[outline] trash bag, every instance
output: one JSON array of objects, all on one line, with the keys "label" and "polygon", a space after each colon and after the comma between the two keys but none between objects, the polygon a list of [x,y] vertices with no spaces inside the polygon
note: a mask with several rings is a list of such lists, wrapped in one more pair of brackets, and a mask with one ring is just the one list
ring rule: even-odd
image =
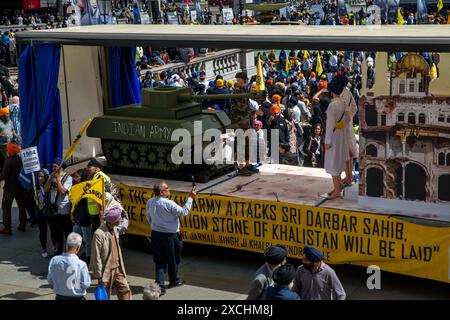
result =
[{"label": "trash bag", "polygon": [[96,290],[94,294],[96,300],[109,300],[108,295],[106,290],[105,285],[99,285]]}]

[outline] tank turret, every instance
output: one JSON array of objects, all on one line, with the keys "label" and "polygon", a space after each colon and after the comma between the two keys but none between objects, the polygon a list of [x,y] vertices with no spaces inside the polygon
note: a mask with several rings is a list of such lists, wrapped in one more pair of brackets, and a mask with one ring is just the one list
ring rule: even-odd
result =
[{"label": "tank turret", "polygon": [[[105,171],[113,173],[132,175],[157,176],[176,179],[189,179],[194,174],[199,181],[207,181],[213,176],[227,172],[233,169],[233,165],[208,165],[204,163],[199,165],[174,164],[171,157],[172,149],[180,141],[171,139],[173,132],[177,129],[186,129],[192,138],[192,146],[196,136],[209,129],[217,129],[225,133],[232,123],[224,111],[218,111],[202,110],[202,105],[195,100],[210,99],[231,99],[251,97],[256,97],[257,93],[193,96],[190,88],[160,87],[142,89],[142,103],[124,106],[106,110],[104,115],[94,118],[87,131],[87,136],[101,138],[103,152],[107,160]],[[201,130],[194,127],[201,122]]]}]

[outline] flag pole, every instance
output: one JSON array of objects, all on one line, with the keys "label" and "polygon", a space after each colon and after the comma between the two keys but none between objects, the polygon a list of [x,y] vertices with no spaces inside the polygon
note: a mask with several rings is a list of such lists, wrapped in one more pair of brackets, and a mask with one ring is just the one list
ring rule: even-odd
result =
[{"label": "flag pole", "polygon": [[32,177],[32,182],[33,186],[34,194],[35,197],[34,197],[36,205],[39,207],[39,202],[37,198],[37,192],[35,178],[34,172],[31,173]]}]

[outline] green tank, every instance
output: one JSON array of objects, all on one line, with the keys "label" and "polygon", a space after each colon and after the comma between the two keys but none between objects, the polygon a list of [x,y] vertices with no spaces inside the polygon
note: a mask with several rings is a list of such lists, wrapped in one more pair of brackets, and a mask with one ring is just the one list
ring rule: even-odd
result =
[{"label": "green tank", "polygon": [[[175,179],[190,180],[193,174],[199,182],[206,182],[213,177],[229,172],[234,169],[234,165],[208,165],[204,163],[202,165],[174,164],[171,158],[172,149],[179,142],[170,140],[174,130],[181,128],[187,129],[190,133],[192,138],[192,145],[195,138],[194,133],[194,121],[201,121],[203,131],[213,128],[218,129],[225,133],[230,126],[230,118],[222,111],[202,110],[202,104],[194,100],[221,98],[229,99],[255,96],[255,94],[241,94],[193,96],[190,88],[160,87],[142,89],[142,103],[124,106],[106,110],[104,115],[94,118],[87,130],[87,136],[101,138],[102,149],[107,161],[105,172],[129,175],[160,177],[168,179]],[[211,142],[202,142],[205,146]]]}]

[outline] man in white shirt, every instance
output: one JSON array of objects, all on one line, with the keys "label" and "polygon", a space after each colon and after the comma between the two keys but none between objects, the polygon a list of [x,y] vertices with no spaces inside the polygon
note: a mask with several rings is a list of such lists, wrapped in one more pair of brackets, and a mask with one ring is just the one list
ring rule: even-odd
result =
[{"label": "man in white shirt", "polygon": [[180,286],[184,284],[183,280],[178,277],[178,266],[181,261],[181,253],[182,241],[180,233],[180,226],[179,217],[186,216],[189,214],[193,201],[197,193],[195,187],[193,187],[184,206],[182,208],[173,201],[169,199],[170,195],[170,189],[166,182],[160,182],[155,184],[153,189],[155,196],[147,202],[147,220],[151,227],[151,238],[153,249],[153,257],[156,267],[156,283],[161,287],[161,295],[165,294],[165,275],[166,269],[168,269],[169,281],[169,288]]},{"label": "man in white shirt", "polygon": [[329,66],[333,68],[337,67],[338,63],[338,59],[334,51],[333,54],[330,56],[329,61]]},{"label": "man in white shirt", "polygon": [[53,286],[53,290],[56,295],[56,300],[85,300],[86,291],[90,286],[91,280],[86,263],[78,258],[77,253],[79,252],[82,242],[82,237],[76,233],[72,233],[67,237],[66,246],[66,252],[61,255],[53,257],[50,261],[48,269],[48,275],[47,277],[49,284]]}]

